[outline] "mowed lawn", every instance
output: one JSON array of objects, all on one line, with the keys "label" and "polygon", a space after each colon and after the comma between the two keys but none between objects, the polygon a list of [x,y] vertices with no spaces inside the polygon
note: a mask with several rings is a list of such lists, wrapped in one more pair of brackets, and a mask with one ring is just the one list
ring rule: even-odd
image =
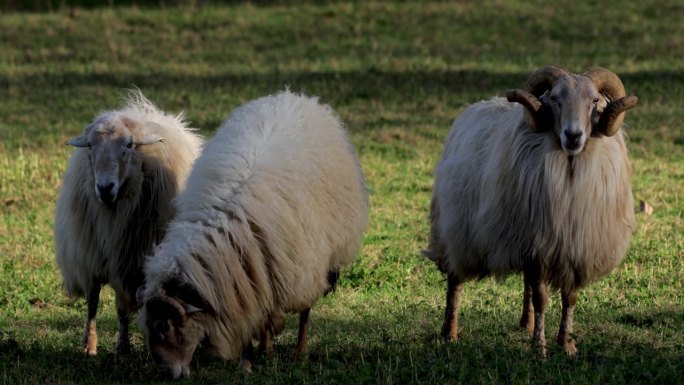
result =
[{"label": "mowed lawn", "polygon": [[[252,376],[241,373],[234,362],[224,362],[201,350],[194,357],[191,377],[182,383],[479,384],[519,383],[558,384],[682,383],[684,376],[684,6],[681,1],[645,0],[604,5],[594,1],[374,2],[303,2],[290,6],[277,4],[179,7],[64,8],[48,13],[1,13],[0,26],[0,384],[163,383],[146,352],[139,326],[132,325],[133,354],[121,360],[113,355],[116,320],[112,290],[103,291],[98,321],[100,348],[97,357],[85,357],[81,351],[86,301],[65,297],[55,260],[53,236],[54,208],[66,162],[72,150],[63,142],[76,134],[100,111],[119,107],[123,90],[136,86],[166,111],[180,112],[208,138],[232,109],[251,99],[288,88],[316,95],[334,107],[347,125],[360,156],[370,191],[370,222],[357,262],[344,270],[338,291],[321,300],[312,312],[308,358],[293,361],[297,319],[293,315],[276,341],[276,356],[257,360]],[[531,337],[517,327],[522,298],[522,281],[517,275],[498,283],[491,278],[466,284],[461,312],[461,338],[455,345],[441,341],[438,335],[443,315],[445,282],[433,264],[418,255],[427,242],[427,216],[435,166],[452,120],[470,103],[503,94],[506,89],[524,87],[529,72],[548,63],[562,65],[577,73],[601,65],[619,74],[629,93],[639,96],[639,107],[627,113],[637,225],[626,260],[614,273],[581,292],[575,316],[578,357],[568,358],[552,343],[560,318],[560,300],[555,294],[547,311],[547,336],[551,346],[549,358],[541,359],[531,350]],[[651,216],[638,211],[642,199],[654,208]]]}]

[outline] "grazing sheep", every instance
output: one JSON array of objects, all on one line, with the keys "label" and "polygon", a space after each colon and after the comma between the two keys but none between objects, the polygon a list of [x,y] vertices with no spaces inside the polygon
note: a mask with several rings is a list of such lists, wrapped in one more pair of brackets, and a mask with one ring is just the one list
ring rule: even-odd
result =
[{"label": "grazing sheep", "polygon": [[622,82],[614,73],[599,67],[580,75],[572,74],[561,68],[551,66],[538,69],[529,78],[529,91],[513,90],[506,92],[510,103],[501,98],[476,103],[465,110],[456,120],[447,139],[444,152],[437,168],[430,215],[431,225],[430,243],[426,253],[448,277],[447,302],[442,336],[456,342],[458,329],[457,317],[464,282],[489,275],[501,276],[523,271],[525,284],[522,326],[534,332],[534,342],[545,355],[544,312],[548,299],[547,284],[562,292],[563,313],[557,341],[568,355],[575,355],[576,349],[572,336],[573,312],[579,289],[609,273],[625,256],[634,224],[633,201],[631,190],[631,170],[621,126],[625,111],[635,106],[638,98],[626,95]]},{"label": "grazing sheep", "polygon": [[201,343],[225,359],[236,359],[242,351],[244,368],[249,370],[253,354],[251,338],[260,334],[263,350],[269,350],[271,336],[281,330],[284,313],[300,312],[298,353],[305,352],[309,310],[329,287],[340,267],[349,263],[355,258],[367,221],[367,195],[359,163],[340,121],[329,107],[318,103],[317,99],[285,91],[252,101],[235,110],[206,146],[189,176],[187,189],[177,198],[178,212],[162,242],[145,264],[146,284],[140,294],[143,304],[140,319],[152,357],[162,372],[175,378],[189,375],[189,364],[197,346]]},{"label": "grazing sheep", "polygon": [[152,251],[153,244],[160,241],[174,212],[171,201],[183,187],[191,167],[200,150],[201,140],[183,121],[182,115],[170,116],[159,110],[138,91],[130,91],[126,106],[122,110],[104,112],[86,127],[83,134],[66,142],[76,148],[69,160],[56,210],[55,229],[56,258],[63,277],[64,290],[70,295],[86,296],[88,305],[88,314],[83,340],[84,352],[89,355],[97,354],[96,314],[101,286],[110,283],[116,294],[116,306],[118,318],[117,354],[127,353],[130,349],[128,334],[128,316],[137,309],[135,293],[144,280],[142,270],[145,256]]}]

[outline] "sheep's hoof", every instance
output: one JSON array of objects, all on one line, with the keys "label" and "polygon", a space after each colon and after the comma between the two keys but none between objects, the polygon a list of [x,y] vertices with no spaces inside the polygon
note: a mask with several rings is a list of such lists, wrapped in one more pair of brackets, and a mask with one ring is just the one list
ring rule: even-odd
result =
[{"label": "sheep's hoof", "polygon": [[561,338],[557,339],[557,341],[562,348],[565,353],[568,357],[574,357],[577,355],[577,351],[578,351],[575,345],[575,341],[572,339],[562,339]]},{"label": "sheep's hoof", "polygon": [[263,355],[268,358],[270,358],[274,356],[275,350],[272,344],[265,345],[261,344],[260,344],[259,348],[258,353]]},{"label": "sheep's hoof", "polygon": [[308,352],[308,346],[306,340],[302,341],[298,341],[294,353],[295,356],[306,356]]},{"label": "sheep's hoof", "polygon": [[118,356],[125,356],[130,354],[131,352],[131,346],[129,342],[127,341],[123,342],[121,341],[116,345],[115,354]]},{"label": "sheep's hoof", "polygon": [[295,362],[299,362],[304,363],[308,362],[308,353],[307,351],[303,351],[295,350],[295,351],[292,355],[292,360]]},{"label": "sheep's hoof", "polygon": [[90,346],[90,344],[88,344],[84,347],[83,351],[86,355],[93,356],[97,355],[97,347],[95,346]]},{"label": "sheep's hoof", "polygon": [[86,355],[93,356],[97,355],[97,338],[92,338],[94,337],[89,338],[85,337],[83,341],[83,351]]},{"label": "sheep's hoof", "polygon": [[575,346],[574,341],[573,343],[567,344],[563,346],[564,351],[568,357],[575,357],[577,354],[577,349]]},{"label": "sheep's hoof", "polygon": [[238,368],[245,374],[252,374],[253,372],[252,366],[253,366],[251,361],[246,359],[241,359],[238,365]]},{"label": "sheep's hoof", "polygon": [[454,326],[445,324],[442,326],[441,336],[444,341],[454,343],[458,341],[458,328]]},{"label": "sheep's hoof", "polygon": [[544,359],[548,357],[546,347],[542,346],[536,346],[536,349],[540,358]]},{"label": "sheep's hoof", "polygon": [[270,358],[274,357],[275,351],[273,347],[269,347],[271,348],[265,349],[262,352],[262,353],[265,357]]},{"label": "sheep's hoof", "polygon": [[539,356],[539,357],[543,358],[547,358],[547,352],[546,345],[545,341],[542,341],[535,339],[532,344],[533,346],[533,350],[535,350]]},{"label": "sheep's hoof", "polygon": [[523,316],[521,319],[519,324],[520,328],[527,330],[530,334],[534,332],[534,322],[533,318]]}]

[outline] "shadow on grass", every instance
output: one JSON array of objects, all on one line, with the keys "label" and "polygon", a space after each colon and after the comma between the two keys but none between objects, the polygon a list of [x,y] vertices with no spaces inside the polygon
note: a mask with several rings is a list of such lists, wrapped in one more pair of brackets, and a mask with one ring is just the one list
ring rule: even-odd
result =
[{"label": "shadow on grass", "polygon": [[[318,362],[335,361],[348,364],[347,370],[352,371],[361,364],[367,366],[373,382],[385,382],[383,378],[408,379],[422,383],[560,383],[570,379],[575,383],[600,383],[607,380],[616,383],[677,383],[684,374],[684,346],[672,341],[661,346],[657,343],[635,338],[618,326],[606,325],[604,329],[590,336],[590,330],[581,330],[578,343],[579,355],[573,358],[566,357],[554,340],[558,322],[547,322],[547,339],[550,354],[545,360],[538,356],[532,347],[530,334],[517,328],[517,314],[491,317],[498,310],[492,307],[489,311],[468,311],[461,314],[461,331],[458,343],[443,342],[438,334],[441,320],[441,313],[432,323],[408,321],[427,328],[416,331],[412,325],[402,325],[400,319],[411,319],[415,315],[398,313],[390,319],[353,323],[343,320],[321,320],[321,329],[339,330],[334,338],[323,337],[320,347],[315,348],[312,357]],[[655,314],[646,318],[657,324],[661,322],[675,330],[684,316],[682,310]],[[365,328],[366,332],[360,343],[346,349],[338,344],[335,349],[326,348],[347,333],[357,333]],[[652,334],[658,334],[655,329],[651,329]],[[622,315],[617,321],[622,322]]]},{"label": "shadow on grass", "polygon": [[[322,100],[337,108],[341,107],[347,119],[354,121],[358,114],[368,116],[357,125],[351,125],[352,131],[366,132],[378,126],[374,118],[383,119],[375,113],[379,106],[430,118],[431,110],[440,105],[455,111],[448,119],[454,119],[457,110],[470,103],[497,95],[502,96],[506,89],[524,87],[529,73],[502,73],[474,70],[450,71],[422,71],[418,70],[402,72],[382,71],[371,68],[365,71],[339,72],[308,72],[253,74],[225,74],[201,76],[193,76],[166,74],[80,73],[45,74],[16,77],[0,76],[0,86],[9,88],[11,95],[34,107],[57,121],[68,120],[83,114],[83,103],[93,103],[92,112],[111,107],[105,101],[134,84],[148,94],[154,94],[161,107],[172,111],[176,108],[183,109],[193,118],[192,124],[210,133],[218,126],[230,110],[249,99],[274,92],[288,86],[293,90],[321,96]],[[671,100],[676,95],[684,95],[684,73],[677,71],[630,72],[621,76],[629,92],[641,96],[641,103]],[[47,127],[28,127],[21,135],[29,138]],[[194,110],[218,109],[219,114],[194,116]],[[167,105],[171,94],[178,106]],[[52,92],[55,96],[46,104],[46,99]],[[70,103],[63,98],[72,98],[79,103]],[[88,116],[78,121],[87,122]],[[45,92],[36,93],[37,88]]]},{"label": "shadow on grass", "polygon": [[[313,315],[308,357],[293,360],[296,338],[296,317],[289,317],[285,331],[276,340],[276,353],[272,358],[258,357],[253,375],[246,376],[236,368],[236,363],[224,361],[201,349],[195,354],[189,383],[450,383],[558,383],[572,380],[573,383],[676,383],[684,373],[684,348],[675,344],[659,348],[650,343],[632,339],[618,327],[608,327],[596,335],[587,335],[588,331],[581,331],[578,357],[567,358],[553,342],[552,331],[557,325],[547,324],[550,356],[545,359],[538,357],[531,348],[529,334],[516,330],[514,317],[509,314],[493,317],[490,312],[468,310],[462,314],[462,334],[457,344],[443,342],[437,335],[440,319],[434,310],[420,307],[390,313],[380,318],[359,314],[350,319]],[[140,330],[134,330],[134,352],[124,359],[116,358],[110,350],[102,349],[97,357],[83,356],[77,347],[46,338],[25,345],[6,334],[0,336],[0,367],[7,383],[146,383],[163,382],[141,344]],[[682,311],[653,315],[654,321],[637,321],[643,328],[661,321],[682,320]],[[59,328],[76,323],[75,320],[48,321],[49,328]],[[617,322],[631,324],[643,314],[619,316]],[[108,328],[115,325],[114,319],[107,318],[101,323]]]},{"label": "shadow on grass", "polygon": [[684,325],[684,311],[680,310],[671,310],[669,311],[659,311],[651,313],[638,312],[636,313],[627,313],[620,316],[616,319],[617,322],[639,328],[650,328],[656,326],[668,326],[672,327]]},{"label": "shadow on grass", "polygon": [[[128,7],[134,6],[146,9],[161,9],[177,7],[201,8],[205,6],[215,7],[216,6],[233,6],[249,4],[262,7],[281,6],[290,6],[294,4],[291,0],[217,0],[209,1],[197,0],[188,2],[183,0],[111,0],[107,1],[93,0],[73,0],[66,2],[59,0],[28,1],[12,0],[4,0],[0,5],[0,9],[6,12],[36,12],[38,13],[70,10],[74,8],[94,9]],[[315,4],[336,3],[340,0],[298,0],[295,4],[302,4],[306,3]]]}]

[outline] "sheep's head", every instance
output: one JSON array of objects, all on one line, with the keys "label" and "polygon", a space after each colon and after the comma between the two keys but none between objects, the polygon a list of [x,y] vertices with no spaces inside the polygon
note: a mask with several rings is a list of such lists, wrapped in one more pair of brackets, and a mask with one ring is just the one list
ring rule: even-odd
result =
[{"label": "sheep's head", "polygon": [[559,139],[563,151],[569,156],[575,156],[582,152],[589,136],[612,136],[618,132],[622,124],[625,111],[636,106],[638,98],[634,96],[626,96],[624,87],[618,76],[604,68],[595,68],[580,75],[572,74],[560,67],[548,66],[536,70],[528,79],[529,90],[508,90],[506,94],[508,101],[521,103],[532,116],[534,132],[553,131]]},{"label": "sheep's head", "polygon": [[163,375],[177,379],[182,376],[186,377],[190,374],[189,366],[197,346],[205,339],[206,331],[203,315],[214,314],[212,309],[199,295],[194,289],[176,280],[171,280],[163,285],[163,290],[144,301],[140,317],[148,349],[155,363]]},{"label": "sheep's head", "polygon": [[159,142],[164,139],[153,133],[149,123],[147,126],[123,114],[117,113],[105,113],[99,117],[85,129],[84,134],[65,142],[75,147],[87,148],[94,180],[94,188],[97,199],[106,204],[111,204],[115,202],[119,194],[119,190],[133,173],[141,169],[142,161],[136,150],[137,146]]}]

